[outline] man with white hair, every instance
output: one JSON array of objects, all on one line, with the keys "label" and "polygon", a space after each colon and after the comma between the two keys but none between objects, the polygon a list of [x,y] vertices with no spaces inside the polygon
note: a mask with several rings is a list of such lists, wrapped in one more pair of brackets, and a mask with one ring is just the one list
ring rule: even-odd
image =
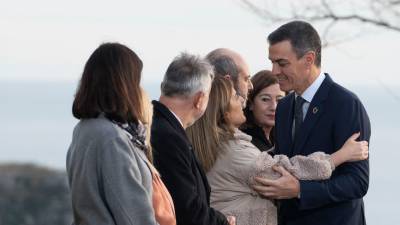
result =
[{"label": "man with white hair", "polygon": [[235,225],[233,217],[226,218],[223,214],[210,207],[210,187],[204,172],[195,155],[191,144],[186,136],[185,129],[190,126],[198,119],[202,116],[208,104],[209,94],[214,73],[212,65],[207,61],[195,56],[183,53],[179,56],[169,65],[161,85],[161,95],[159,101],[153,101],[154,109],[153,121],[151,135],[151,142],[153,147],[154,157],[154,163],[173,199],[176,212],[177,225]]}]

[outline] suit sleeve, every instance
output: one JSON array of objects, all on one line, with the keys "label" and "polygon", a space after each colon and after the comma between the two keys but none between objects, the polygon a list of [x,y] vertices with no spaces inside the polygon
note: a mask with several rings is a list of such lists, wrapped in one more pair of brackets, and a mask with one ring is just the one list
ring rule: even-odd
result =
[{"label": "suit sleeve", "polygon": [[[324,181],[300,181],[300,191],[299,208],[303,210],[317,208],[332,203],[333,203],[362,198],[367,192],[369,184],[369,159],[357,162],[345,163],[338,167],[336,169],[331,178],[331,179]],[[365,140],[369,141],[371,132],[369,118],[361,102],[356,97],[346,104],[344,104],[342,109],[335,117],[333,132],[334,146],[335,149],[339,149],[352,134],[357,132],[361,132],[360,140]]]},{"label": "suit sleeve", "polygon": [[167,187],[174,201],[177,219],[177,224],[208,225],[229,225],[224,215],[210,207],[205,199],[205,196],[200,196],[197,190],[197,181],[193,174],[191,163],[192,156],[190,150],[187,145],[176,135],[163,136],[162,140],[153,139],[153,145],[155,152],[155,163],[162,177],[163,181]]}]

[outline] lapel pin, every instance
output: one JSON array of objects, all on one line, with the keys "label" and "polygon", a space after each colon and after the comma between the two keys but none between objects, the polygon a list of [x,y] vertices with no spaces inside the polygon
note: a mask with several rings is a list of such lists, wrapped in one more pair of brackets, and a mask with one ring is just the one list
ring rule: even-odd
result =
[{"label": "lapel pin", "polygon": [[318,111],[318,107],[314,107],[313,110],[313,114],[316,114]]}]

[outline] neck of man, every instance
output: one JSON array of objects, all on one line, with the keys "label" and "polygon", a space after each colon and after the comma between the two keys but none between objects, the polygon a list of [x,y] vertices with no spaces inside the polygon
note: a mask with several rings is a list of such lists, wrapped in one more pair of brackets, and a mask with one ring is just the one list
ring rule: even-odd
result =
[{"label": "neck of man", "polygon": [[186,129],[192,122],[192,117],[191,115],[192,109],[191,107],[192,105],[188,99],[181,97],[176,97],[160,96],[160,97],[159,101],[164,105],[172,112],[177,116],[182,124],[184,129]]},{"label": "neck of man", "polygon": [[321,69],[318,67],[314,65],[310,67],[310,69],[306,79],[305,79],[300,87],[295,90],[296,94],[301,95],[302,95],[307,88],[311,86],[313,82],[317,79],[321,72]]}]

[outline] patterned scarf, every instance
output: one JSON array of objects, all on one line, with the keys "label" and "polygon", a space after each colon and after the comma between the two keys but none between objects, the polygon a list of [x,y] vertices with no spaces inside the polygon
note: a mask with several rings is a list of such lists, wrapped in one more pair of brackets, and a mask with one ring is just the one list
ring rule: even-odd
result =
[{"label": "patterned scarf", "polygon": [[114,120],[110,120],[124,130],[129,134],[129,138],[133,144],[145,152],[147,151],[147,148],[145,143],[146,133],[146,128],[143,124],[139,122],[139,123],[130,122],[126,123],[121,123]]}]

